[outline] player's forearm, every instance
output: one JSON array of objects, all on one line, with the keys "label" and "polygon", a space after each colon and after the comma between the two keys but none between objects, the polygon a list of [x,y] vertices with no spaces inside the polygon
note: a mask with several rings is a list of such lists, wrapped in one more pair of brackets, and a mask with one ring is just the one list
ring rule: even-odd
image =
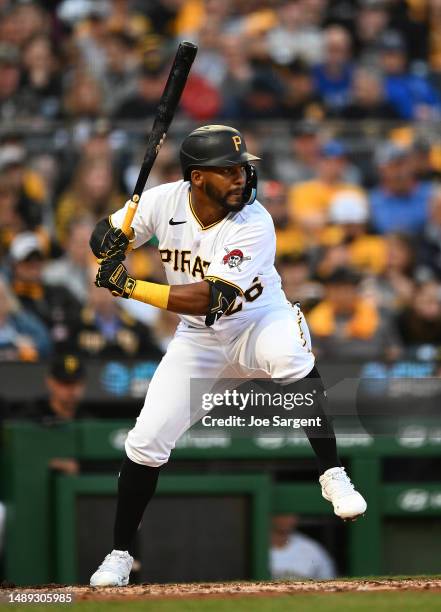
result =
[{"label": "player's forearm", "polygon": [[136,285],[131,294],[130,298],[146,303],[180,314],[201,316],[206,315],[209,305],[209,285],[205,282],[194,283],[186,285],[174,285],[170,286],[142,281],[136,281]]},{"label": "player's forearm", "polygon": [[198,283],[193,283],[185,285],[175,285],[171,286],[168,307],[168,309],[175,313],[202,316],[206,316],[209,306],[209,284],[203,281]]}]

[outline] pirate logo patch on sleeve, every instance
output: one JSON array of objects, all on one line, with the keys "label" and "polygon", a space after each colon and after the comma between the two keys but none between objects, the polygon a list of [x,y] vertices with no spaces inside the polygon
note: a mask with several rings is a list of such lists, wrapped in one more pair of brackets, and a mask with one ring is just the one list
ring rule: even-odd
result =
[{"label": "pirate logo patch on sleeve", "polygon": [[251,259],[250,255],[245,257],[241,249],[234,249],[230,251],[225,247],[226,254],[223,258],[222,261],[224,265],[228,265],[229,268],[237,268],[240,273],[241,269],[240,266],[243,262]]}]

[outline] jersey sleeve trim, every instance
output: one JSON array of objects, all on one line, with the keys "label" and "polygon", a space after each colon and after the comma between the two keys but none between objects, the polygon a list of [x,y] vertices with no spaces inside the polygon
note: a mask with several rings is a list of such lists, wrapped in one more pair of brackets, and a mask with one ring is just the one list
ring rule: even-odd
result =
[{"label": "jersey sleeve trim", "polygon": [[205,276],[204,279],[206,281],[210,280],[215,281],[217,280],[229,285],[238,291],[241,296],[245,295],[244,294],[243,290],[237,285],[221,277],[211,275],[209,276]]}]

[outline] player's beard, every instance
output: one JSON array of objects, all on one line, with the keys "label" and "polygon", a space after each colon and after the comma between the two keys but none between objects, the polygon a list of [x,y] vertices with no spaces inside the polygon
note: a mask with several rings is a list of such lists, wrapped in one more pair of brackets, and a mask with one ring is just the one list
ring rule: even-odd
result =
[{"label": "player's beard", "polygon": [[231,194],[224,195],[215,187],[209,183],[205,183],[204,188],[205,193],[208,197],[219,205],[225,210],[229,212],[237,212],[243,209],[244,205],[243,201],[236,204],[231,204],[228,202],[228,198]]}]

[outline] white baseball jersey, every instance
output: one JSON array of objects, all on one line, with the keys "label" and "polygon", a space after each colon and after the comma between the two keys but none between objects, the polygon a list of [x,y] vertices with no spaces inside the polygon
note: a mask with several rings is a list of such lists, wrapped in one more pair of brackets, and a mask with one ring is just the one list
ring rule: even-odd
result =
[{"label": "white baseball jersey", "polygon": [[[208,278],[218,278],[237,287],[241,292],[234,305],[211,327],[219,331],[228,326],[231,333],[234,321],[242,321],[253,313],[277,304],[286,303],[286,298],[281,288],[281,280],[274,266],[276,241],[273,221],[266,209],[257,201],[238,212],[231,212],[223,219],[207,227],[199,220],[192,206],[189,181],[179,181],[158,186],[144,192],[141,198],[132,225],[136,234],[135,249],[155,235],[159,240],[159,250],[169,285],[195,283]],[[205,316],[180,315],[181,319],[192,327],[205,327]],[[125,214],[126,206],[112,215],[113,226],[121,227]]]},{"label": "white baseball jersey", "polygon": [[[132,225],[136,235],[134,247],[138,247],[156,235],[163,264],[170,285],[194,283],[210,278],[218,278],[235,286],[240,292],[233,305],[210,327],[205,326],[205,316],[180,315],[182,320],[149,385],[144,406],[133,429],[129,432],[125,445],[128,457],[136,463],[158,467],[166,462],[177,440],[203,413],[190,412],[190,380],[194,378],[215,380],[222,377],[267,376],[277,379],[296,379],[305,377],[314,366],[308,329],[301,310],[288,302],[281,288],[281,280],[274,266],[275,248],[275,232],[272,218],[259,202],[254,203],[205,228],[192,207],[189,182],[181,181],[152,188],[142,195]],[[127,205],[112,215],[113,226],[121,227]]]}]

